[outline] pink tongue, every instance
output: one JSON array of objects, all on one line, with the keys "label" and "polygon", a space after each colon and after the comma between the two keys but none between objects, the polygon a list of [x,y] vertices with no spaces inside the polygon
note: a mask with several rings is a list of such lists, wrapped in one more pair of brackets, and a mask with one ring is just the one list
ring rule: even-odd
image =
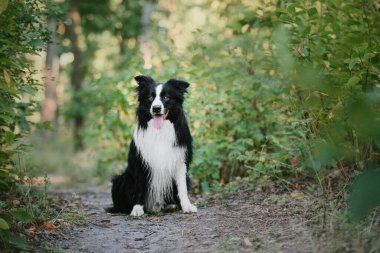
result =
[{"label": "pink tongue", "polygon": [[164,117],[163,115],[161,116],[154,116],[153,120],[153,124],[156,129],[160,129],[163,126],[164,122]]}]

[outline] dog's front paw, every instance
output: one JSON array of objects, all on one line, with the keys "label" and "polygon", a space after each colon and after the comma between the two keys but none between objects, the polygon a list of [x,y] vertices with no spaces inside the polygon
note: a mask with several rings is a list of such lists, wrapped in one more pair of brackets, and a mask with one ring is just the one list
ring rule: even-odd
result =
[{"label": "dog's front paw", "polygon": [[130,215],[135,217],[139,217],[143,215],[144,214],[143,207],[142,205],[138,205],[138,204],[134,206],[132,211]]},{"label": "dog's front paw", "polygon": [[189,204],[182,205],[182,211],[185,213],[195,213],[197,212],[197,208],[196,206],[191,204],[192,203],[187,203]]}]

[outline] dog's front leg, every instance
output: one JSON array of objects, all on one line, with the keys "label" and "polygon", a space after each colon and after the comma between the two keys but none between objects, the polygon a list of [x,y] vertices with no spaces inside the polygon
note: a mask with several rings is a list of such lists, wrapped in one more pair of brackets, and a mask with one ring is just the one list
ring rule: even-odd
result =
[{"label": "dog's front leg", "polygon": [[134,196],[135,198],[135,204],[130,214],[132,216],[139,217],[143,215],[144,215],[144,202],[146,191],[147,190],[145,186],[147,184],[141,183],[137,184],[137,182],[143,182],[141,178],[140,180],[136,180],[136,184],[135,186],[136,192]]},{"label": "dog's front leg", "polygon": [[186,169],[187,169],[185,164],[182,164],[178,169],[175,176],[175,179],[178,190],[178,197],[179,197],[182,210],[185,213],[193,213],[197,212],[197,210],[196,206],[192,205],[188,197],[186,179]]},{"label": "dog's front leg", "polygon": [[144,213],[143,206],[138,204],[135,204],[133,208],[130,215],[133,216],[138,217],[143,215]]}]

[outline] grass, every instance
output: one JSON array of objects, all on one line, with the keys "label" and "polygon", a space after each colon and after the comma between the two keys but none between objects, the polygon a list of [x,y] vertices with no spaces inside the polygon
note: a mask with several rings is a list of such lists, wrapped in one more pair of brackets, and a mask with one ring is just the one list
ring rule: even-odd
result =
[{"label": "grass", "polygon": [[371,253],[380,252],[380,209],[375,210],[371,215],[364,220],[357,222],[353,221],[345,210],[338,209],[333,206],[326,204],[322,210],[309,220],[309,227],[312,233],[312,238],[316,247],[318,252],[373,252]]},{"label": "grass", "polygon": [[47,252],[56,253],[70,253],[70,251],[62,249],[60,246],[51,244],[49,243],[45,243],[40,247]]},{"label": "grass", "polygon": [[17,185],[17,190],[9,192],[1,196],[0,204],[1,208],[0,213],[0,217],[5,218],[12,230],[2,232],[0,240],[0,251],[11,252],[15,248],[25,250],[35,245],[40,246],[40,242],[48,239],[52,232],[56,234],[61,232],[64,229],[71,226],[86,225],[88,222],[80,202],[78,201],[69,201],[52,195],[48,193],[49,181],[46,176],[42,186],[37,184],[39,180],[34,180],[34,178],[29,178],[23,177]]},{"label": "grass", "polygon": [[[366,219],[356,222],[348,211],[346,204],[346,198],[343,196],[331,195],[328,200],[323,196],[316,196],[306,191],[292,191],[294,192],[270,193],[253,193],[256,202],[266,202],[289,209],[289,208],[296,212],[295,207],[300,207],[296,214],[303,216],[305,221],[300,224],[296,224],[304,227],[306,232],[309,236],[315,252],[356,252],[371,253],[380,252],[380,207],[374,210]],[[232,187],[228,185],[224,191],[220,189],[216,194],[210,194],[207,201],[202,202],[202,206],[206,206],[216,198],[222,199],[221,203],[228,204],[231,198],[234,199],[233,195],[239,195],[239,191],[241,192],[248,191],[253,192],[252,187],[242,184],[242,186],[236,188],[236,183]],[[231,238],[225,238],[219,242],[223,249],[228,250],[244,244],[241,238],[238,239],[232,236]]]}]

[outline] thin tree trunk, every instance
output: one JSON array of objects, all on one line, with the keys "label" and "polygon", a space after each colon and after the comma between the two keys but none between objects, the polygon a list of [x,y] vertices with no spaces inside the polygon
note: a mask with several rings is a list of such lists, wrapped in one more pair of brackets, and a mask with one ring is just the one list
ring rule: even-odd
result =
[{"label": "thin tree trunk", "polygon": [[57,58],[55,44],[55,36],[54,32],[56,24],[56,21],[53,19],[48,19],[48,28],[51,33],[52,31],[51,40],[52,41],[47,47],[46,61],[45,72],[45,85],[46,83],[45,92],[45,98],[43,102],[41,116],[41,121],[43,122],[47,121],[51,122],[52,129],[57,129],[57,102],[56,83],[58,75],[59,70],[59,66],[57,66]]},{"label": "thin tree trunk", "polygon": [[143,30],[142,35],[140,39],[140,50],[142,54],[144,62],[144,68],[148,69],[152,67],[152,54],[150,44],[150,32],[149,25],[151,21],[152,4],[150,0],[145,0],[144,2],[142,14],[142,22]]},{"label": "thin tree trunk", "polygon": [[83,69],[81,57],[81,50],[79,41],[79,37],[82,33],[80,19],[80,15],[79,11],[78,2],[74,0],[70,0],[70,7],[69,16],[72,21],[72,25],[70,27],[70,37],[72,45],[72,51],[74,55],[73,67],[71,75],[71,80],[72,86],[74,90],[73,101],[76,111],[74,118],[74,133],[75,147],[77,151],[83,149],[83,142],[81,134],[81,130],[83,125],[83,116],[79,109],[81,105],[81,99],[79,94],[81,90],[83,74]]},{"label": "thin tree trunk", "polygon": [[225,170],[224,166],[220,168],[219,171],[219,181],[220,185],[225,185],[226,181],[225,176]]}]

